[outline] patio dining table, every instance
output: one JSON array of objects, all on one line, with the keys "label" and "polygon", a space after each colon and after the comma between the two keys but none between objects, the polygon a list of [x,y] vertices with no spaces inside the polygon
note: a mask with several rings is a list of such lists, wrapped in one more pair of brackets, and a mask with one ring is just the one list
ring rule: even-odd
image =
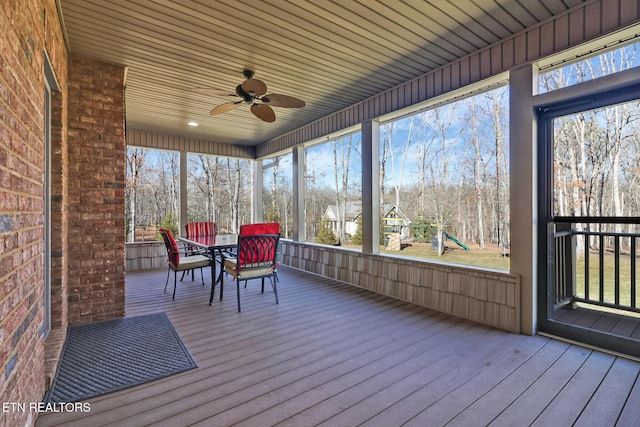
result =
[{"label": "patio dining table", "polygon": [[[213,302],[214,292],[216,283],[221,282],[221,277],[224,271],[224,257],[237,248],[238,234],[217,234],[215,235],[208,235],[184,237],[178,237],[179,240],[190,246],[196,247],[207,251],[213,262],[211,262],[211,270],[212,284],[209,305]],[[216,261],[219,257],[221,265],[219,275],[217,272]],[[223,290],[221,285],[220,295],[220,299],[222,299]]]}]

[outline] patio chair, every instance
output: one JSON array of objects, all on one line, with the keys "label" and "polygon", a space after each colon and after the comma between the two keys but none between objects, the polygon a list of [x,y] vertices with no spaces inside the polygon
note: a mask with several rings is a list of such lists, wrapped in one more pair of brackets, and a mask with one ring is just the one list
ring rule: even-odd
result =
[{"label": "patio chair", "polygon": [[[217,232],[216,222],[208,221],[202,221],[198,222],[190,222],[185,225],[185,235],[187,238],[195,236],[215,236]],[[203,255],[208,255],[207,251],[202,249],[187,245],[186,248],[187,252],[184,255],[189,256],[196,254]],[[188,271],[182,271],[181,282]],[[194,272],[191,270],[192,281],[194,278]]]},{"label": "patio chair", "polygon": [[[185,224],[185,234],[186,238],[197,236],[215,236],[217,232],[216,222],[204,221],[200,222],[192,222]],[[207,252],[200,249],[194,247],[188,246],[187,249],[192,253],[199,253],[203,255]]]},{"label": "patio chair", "polygon": [[[275,222],[269,223],[263,223],[249,224],[241,225],[240,230],[240,235],[264,234],[280,234],[281,227],[279,223]],[[277,267],[280,261],[281,256],[280,251],[280,246],[279,243],[276,249],[276,253],[274,273],[274,277],[278,280]],[[246,288],[246,281],[245,286]]]},{"label": "patio chair", "polygon": [[[238,239],[236,258],[225,258],[224,262],[225,266],[225,272],[233,277],[236,282],[238,311],[241,312],[240,289],[240,281],[245,281],[245,287],[248,280],[260,278],[262,284],[261,293],[264,293],[264,284],[266,277],[270,280],[275,296],[276,304],[279,304],[275,277],[276,261],[276,257],[279,240],[279,233],[261,234],[253,233],[256,231],[264,231],[266,228],[254,227],[250,227],[243,229],[242,225]],[[221,297],[222,299],[223,276],[221,279]],[[253,234],[245,234],[248,231]],[[274,228],[268,228],[270,231]]]},{"label": "patio chair", "polygon": [[187,238],[191,236],[215,236],[217,232],[216,222],[206,221],[202,221],[200,222],[192,222],[185,224],[185,230]]},{"label": "patio chair", "polygon": [[165,293],[168,284],[170,271],[174,271],[174,287],[172,299],[175,299],[177,280],[177,272],[182,272],[199,268],[201,272],[201,278],[204,287],[204,281],[202,268],[210,266],[212,261],[208,256],[202,255],[195,255],[180,257],[180,254],[186,254],[186,251],[180,251],[171,231],[161,228],[160,231],[166,246],[168,257],[168,272],[164,290]]}]

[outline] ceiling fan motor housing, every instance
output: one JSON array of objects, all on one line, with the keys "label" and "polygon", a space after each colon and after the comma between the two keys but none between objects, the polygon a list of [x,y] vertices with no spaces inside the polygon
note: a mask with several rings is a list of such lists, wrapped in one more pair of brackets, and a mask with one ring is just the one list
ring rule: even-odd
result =
[{"label": "ceiling fan motor housing", "polygon": [[236,88],[236,94],[242,98],[243,98],[244,102],[247,103],[252,103],[256,100],[256,95],[252,93],[249,93],[244,90],[240,84]]}]

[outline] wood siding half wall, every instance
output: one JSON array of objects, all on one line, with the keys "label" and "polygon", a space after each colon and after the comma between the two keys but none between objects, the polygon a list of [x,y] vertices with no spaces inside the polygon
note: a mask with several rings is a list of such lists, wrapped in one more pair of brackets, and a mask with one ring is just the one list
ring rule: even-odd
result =
[{"label": "wood siding half wall", "polygon": [[334,279],[378,293],[459,317],[513,332],[520,333],[520,284],[518,275],[494,271],[425,262],[420,260],[372,254],[364,254],[360,252],[313,244],[281,240],[283,264]]},{"label": "wood siding half wall", "polygon": [[126,251],[126,264],[125,268],[127,272],[132,271],[160,268],[160,267],[167,268],[167,251],[164,242],[160,241],[155,241],[151,242],[128,242],[125,247]]}]

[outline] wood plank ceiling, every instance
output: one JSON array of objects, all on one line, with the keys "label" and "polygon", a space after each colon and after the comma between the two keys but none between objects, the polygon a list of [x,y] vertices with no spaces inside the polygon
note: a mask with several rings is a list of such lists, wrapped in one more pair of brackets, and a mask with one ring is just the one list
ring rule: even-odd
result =
[{"label": "wood plank ceiling", "polygon": [[[232,144],[257,145],[400,84],[545,21],[580,4],[582,0],[194,0],[59,0],[71,54],[127,66],[126,95],[127,124],[130,128]],[[193,88],[204,87],[233,91],[244,79],[243,68],[255,69],[256,77],[267,84],[268,92],[294,96],[306,101],[306,107],[299,109],[274,108],[278,119],[273,123],[265,123],[253,116],[246,105],[221,115],[212,116],[208,113],[215,106],[237,98],[196,94]],[[199,122],[199,127],[188,127],[188,121]]]}]

